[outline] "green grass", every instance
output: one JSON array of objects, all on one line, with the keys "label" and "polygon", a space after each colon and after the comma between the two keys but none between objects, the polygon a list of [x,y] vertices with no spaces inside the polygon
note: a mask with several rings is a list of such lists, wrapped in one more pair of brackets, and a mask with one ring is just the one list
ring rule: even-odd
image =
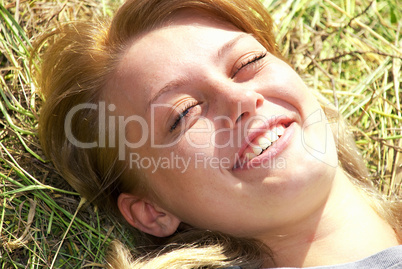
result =
[{"label": "green grass", "polygon": [[266,4],[278,25],[277,40],[284,54],[309,86],[320,92],[339,108],[340,113],[348,120],[355,135],[358,146],[367,162],[373,180],[384,194],[400,194],[402,178],[402,158],[400,154],[402,147],[401,89],[402,39],[402,10],[398,1],[346,1],[312,0],[278,1],[266,0]]},{"label": "green grass", "polygon": [[[135,243],[129,232],[106,217],[99,214],[96,208],[83,202],[79,196],[67,186],[43,155],[39,146],[36,131],[42,98],[29,69],[30,48],[36,37],[51,27],[66,21],[92,18],[96,16],[110,16],[120,1],[31,1],[0,1],[0,204],[0,268],[96,268],[101,267],[107,244],[116,237],[130,245]],[[372,180],[384,194],[400,194],[402,178],[401,86],[402,42],[401,38],[402,22],[402,12],[397,2],[389,0],[365,1],[294,0],[290,1],[264,0],[276,23],[277,42],[283,53],[309,86],[320,92],[334,104],[349,122],[372,176]]]}]

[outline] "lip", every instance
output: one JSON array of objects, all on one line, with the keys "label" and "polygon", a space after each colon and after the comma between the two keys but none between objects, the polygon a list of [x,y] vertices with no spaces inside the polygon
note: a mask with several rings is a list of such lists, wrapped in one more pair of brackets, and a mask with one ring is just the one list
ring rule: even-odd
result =
[{"label": "lip", "polygon": [[[279,154],[287,147],[290,142],[294,132],[294,128],[295,120],[285,117],[278,117],[268,121],[263,124],[258,128],[253,128],[253,131],[247,136],[246,136],[242,145],[236,156],[235,164],[232,169],[235,171],[240,170],[244,170],[253,168],[257,168],[262,163],[274,158]],[[286,127],[282,136],[276,141],[274,145],[270,147],[266,150],[260,155],[244,163],[241,162],[244,161],[240,158],[243,154],[245,150],[251,143],[254,139],[263,134],[273,126],[279,125],[281,124],[286,126]]]}]

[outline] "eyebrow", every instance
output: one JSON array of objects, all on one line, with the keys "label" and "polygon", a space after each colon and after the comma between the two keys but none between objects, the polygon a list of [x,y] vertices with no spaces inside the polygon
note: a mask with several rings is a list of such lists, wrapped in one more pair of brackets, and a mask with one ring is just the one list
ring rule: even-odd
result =
[{"label": "eyebrow", "polygon": [[167,92],[172,91],[188,83],[188,79],[184,77],[180,77],[180,78],[172,80],[163,86],[160,91],[155,94],[150,101],[147,107],[147,111],[149,108],[159,97]]},{"label": "eyebrow", "polygon": [[[180,77],[180,78],[172,80],[163,86],[160,91],[159,91],[153,96],[148,104],[147,109],[148,110],[151,105],[162,95],[166,93],[174,90],[188,83],[188,79],[183,77]],[[251,36],[247,33],[242,33],[226,43],[219,49],[217,54],[218,58],[221,58],[231,50],[233,49],[233,48],[240,39]]]},{"label": "eyebrow", "polygon": [[218,58],[222,58],[223,56],[224,55],[228,53],[228,51],[232,50],[233,48],[239,40],[250,36],[250,34],[246,33],[242,33],[228,42],[219,49],[217,54],[218,56]]}]

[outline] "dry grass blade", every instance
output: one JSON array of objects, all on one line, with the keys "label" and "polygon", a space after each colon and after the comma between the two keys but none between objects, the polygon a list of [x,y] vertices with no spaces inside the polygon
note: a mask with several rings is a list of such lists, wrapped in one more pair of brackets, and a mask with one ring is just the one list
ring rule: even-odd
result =
[{"label": "dry grass blade", "polygon": [[377,1],[333,1],[329,0],[297,1],[272,1],[265,1],[278,26],[277,42],[282,46],[284,55],[288,56],[296,70],[301,74],[308,85],[326,96],[334,104],[339,104],[339,111],[351,124],[359,146],[366,160],[374,181],[386,195],[401,194],[402,170],[402,162],[399,156],[401,149],[401,93],[400,86],[401,79],[402,42],[400,35],[402,11],[396,2],[391,0]]},{"label": "dry grass blade", "polygon": [[[125,243],[132,246],[135,242],[121,226],[98,214],[97,209],[89,205],[80,206],[80,197],[66,185],[41,152],[36,135],[38,116],[42,100],[34,85],[34,79],[28,67],[31,43],[41,33],[63,22],[111,15],[120,0],[23,1],[0,0],[0,201],[2,206],[0,221],[0,263],[3,268],[89,268],[102,268],[106,245],[114,238],[119,238]],[[402,48],[401,32],[402,12],[396,0],[367,1],[313,0],[262,0],[275,20],[277,41],[284,54],[309,86],[322,94],[339,107],[339,111],[348,119],[375,183],[385,195],[401,195],[402,176],[401,81]]]},{"label": "dry grass blade", "polygon": [[[31,40],[53,25],[67,20],[86,19],[111,12],[110,4],[106,2],[101,6],[94,2],[76,0],[60,3],[56,1],[39,2],[17,1],[17,3],[4,1],[0,2],[0,109],[2,117],[0,119],[0,176],[1,180],[0,199],[2,205],[0,234],[0,263],[3,268],[37,267],[46,269],[52,265],[56,268],[79,268],[88,265],[94,268],[103,263],[107,243],[113,238],[125,236],[119,225],[115,226],[110,220],[98,214],[96,208],[86,206],[75,212],[80,202],[79,196],[64,184],[50,163],[46,161],[40,149],[36,135],[36,130],[41,101],[40,95],[34,87],[34,80],[28,67],[30,54]],[[64,237],[64,244],[60,243]]]}]

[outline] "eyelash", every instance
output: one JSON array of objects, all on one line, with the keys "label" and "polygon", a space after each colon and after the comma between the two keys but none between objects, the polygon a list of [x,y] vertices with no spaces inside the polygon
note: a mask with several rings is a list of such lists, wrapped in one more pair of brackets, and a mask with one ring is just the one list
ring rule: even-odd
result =
[{"label": "eyelash", "polygon": [[196,101],[194,101],[186,104],[185,107],[184,107],[176,118],[176,119],[172,126],[171,124],[170,131],[171,132],[173,132],[179,124],[182,119],[189,113],[191,109],[200,104]]},{"label": "eyelash", "polygon": [[[189,113],[192,108],[200,104],[199,102],[193,101],[195,102],[190,102],[186,104],[186,105],[181,111],[170,128],[170,132],[173,132],[177,127],[182,119]],[[257,54],[256,54],[251,58],[247,59],[247,60],[242,62],[240,67],[236,70],[231,78],[233,79],[240,70],[247,66],[251,64],[253,64],[262,59],[267,55],[267,52],[262,52]]]},{"label": "eyelash", "polygon": [[267,55],[267,52],[261,52],[259,53],[254,55],[252,58],[246,59],[246,61],[241,62],[241,66],[235,71],[231,78],[233,79],[237,74],[242,69],[247,66],[251,64],[253,64],[262,59]]}]

